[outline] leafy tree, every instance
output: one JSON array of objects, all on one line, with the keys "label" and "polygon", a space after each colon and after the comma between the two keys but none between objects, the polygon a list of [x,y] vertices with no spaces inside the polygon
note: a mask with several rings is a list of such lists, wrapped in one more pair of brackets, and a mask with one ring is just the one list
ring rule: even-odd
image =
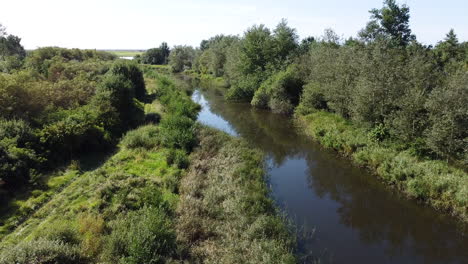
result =
[{"label": "leafy tree", "polygon": [[6,187],[10,189],[16,187],[18,187],[26,183],[30,180],[31,175],[38,166],[37,166],[39,158],[34,149],[37,143],[37,139],[33,131],[27,123],[21,120],[10,120],[0,119],[0,187]]},{"label": "leafy tree", "polygon": [[190,69],[192,66],[194,62],[195,56],[195,50],[190,46],[175,46],[172,50],[169,56],[169,64],[174,72],[180,72],[186,69]]},{"label": "leafy tree", "polygon": [[316,41],[314,37],[310,36],[302,40],[299,46],[298,51],[299,49],[299,54],[303,54],[307,53],[310,49],[310,46]]},{"label": "leafy tree", "polygon": [[411,34],[411,30],[409,26],[409,20],[410,16],[409,11],[409,7],[405,5],[399,6],[395,0],[384,0],[384,6],[380,9],[373,9],[369,11],[371,14],[371,20],[364,29],[359,32],[360,37],[367,42],[371,42],[378,39],[391,39],[393,43],[399,46],[407,46],[411,41],[415,40],[415,36]]},{"label": "leafy tree", "polygon": [[451,61],[461,61],[465,59],[465,54],[466,50],[461,46],[455,33],[453,29],[452,29],[446,34],[446,38],[442,41],[438,42],[434,50],[434,51],[438,58],[440,65],[443,66],[447,65]]},{"label": "leafy tree", "polygon": [[282,19],[273,32],[274,32],[274,42],[275,50],[274,50],[276,58],[278,62],[281,66],[288,60],[290,60],[293,55],[296,55],[296,52],[299,46],[298,41],[298,36],[295,29],[288,26],[287,21],[288,20]]},{"label": "leafy tree", "polygon": [[155,48],[147,50],[141,57],[141,62],[145,64],[160,65],[167,64],[169,55],[170,54],[170,50],[166,42],[163,42],[160,46],[159,48]]},{"label": "leafy tree", "polygon": [[468,163],[468,155],[466,147],[468,143],[468,87],[468,73],[461,68],[459,71],[451,75],[446,85],[439,86],[431,93],[426,104],[426,108],[428,109],[431,126],[427,132],[427,142],[430,147],[443,157],[448,158],[452,157],[457,158],[464,158],[465,163]]},{"label": "leafy tree", "polygon": [[24,48],[21,44],[21,38],[13,35],[8,35],[5,28],[0,24],[0,71],[8,72],[14,69],[19,69],[22,65],[22,63],[26,55],[26,52]]},{"label": "leafy tree", "polygon": [[109,72],[114,75],[123,75],[124,79],[130,81],[132,86],[131,90],[133,94],[138,100],[143,101],[146,96],[146,91],[144,79],[143,74],[136,63],[129,61],[121,60],[115,63],[114,63]]}]

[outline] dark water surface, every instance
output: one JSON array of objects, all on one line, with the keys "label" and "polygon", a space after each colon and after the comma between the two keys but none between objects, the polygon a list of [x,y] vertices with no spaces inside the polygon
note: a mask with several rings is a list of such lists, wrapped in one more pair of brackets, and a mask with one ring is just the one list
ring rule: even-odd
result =
[{"label": "dark water surface", "polygon": [[193,100],[202,105],[202,110],[199,115],[199,121],[245,139],[251,144],[265,152],[268,160],[270,179],[274,198],[296,225],[305,231],[314,233],[312,238],[304,239],[300,246],[302,251],[310,252],[323,263],[468,263],[468,235],[463,230],[467,228],[449,217],[402,197],[381,183],[365,170],[352,166],[350,161],[340,157],[332,151],[325,150],[308,138],[298,133],[290,118],[267,111],[252,108],[249,104],[226,102],[220,92],[199,89],[192,96]]}]

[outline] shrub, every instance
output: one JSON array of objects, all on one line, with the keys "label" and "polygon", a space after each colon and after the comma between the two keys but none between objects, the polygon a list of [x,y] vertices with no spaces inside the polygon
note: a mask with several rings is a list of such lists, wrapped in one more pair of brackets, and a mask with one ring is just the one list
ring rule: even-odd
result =
[{"label": "shrub", "polygon": [[270,78],[263,82],[259,89],[256,91],[251,103],[254,106],[263,108],[268,107],[274,112],[279,113],[286,113],[284,114],[292,113],[295,105],[299,104],[299,97],[302,90],[303,82],[301,79],[297,77],[292,67],[284,71],[281,71],[271,76]]},{"label": "shrub", "polygon": [[161,140],[164,146],[171,148],[185,149],[186,151],[190,151],[194,147],[196,143],[196,139],[194,129],[195,122],[191,119],[184,116],[172,115],[162,120],[160,126],[160,130]]},{"label": "shrub", "polygon": [[78,235],[79,235],[73,222],[69,221],[64,221],[56,220],[48,223],[46,227],[40,231],[38,233],[36,237],[40,237],[46,239],[50,241],[58,241],[67,244],[74,245],[78,245],[80,241],[79,240]]},{"label": "shrub", "polygon": [[311,82],[305,85],[300,99],[300,103],[297,110],[300,114],[307,114],[311,113],[316,110],[328,110],[327,102],[324,95],[320,89],[320,84],[315,82]]},{"label": "shrub", "polygon": [[119,60],[113,64],[109,72],[113,75],[122,75],[126,79],[130,81],[132,85],[132,89],[134,92],[136,98],[141,101],[145,100],[146,95],[146,91],[143,73],[135,62],[124,60]]},{"label": "shrub", "polygon": [[151,125],[147,125],[131,131],[126,134],[122,140],[120,144],[124,147],[130,149],[140,148],[151,149],[159,145],[160,138],[157,126]]},{"label": "shrub", "polygon": [[147,113],[145,116],[145,123],[155,124],[159,123],[161,119],[161,115],[158,113]]},{"label": "shrub", "polygon": [[5,186],[9,188],[11,187],[20,186],[28,182],[31,177],[31,175],[38,166],[39,158],[33,148],[36,144],[37,139],[33,131],[26,122],[19,120],[11,120],[11,121],[0,119],[0,180],[4,182]]},{"label": "shrub", "polygon": [[62,242],[58,241],[42,239],[24,242],[23,242],[7,250],[4,250],[2,255],[0,257],[0,263],[5,264],[17,263],[44,264],[53,264],[68,263],[72,264],[77,263],[85,263],[85,259],[80,255],[78,247],[66,244]]},{"label": "shrub", "polygon": [[107,241],[106,257],[114,261],[120,261],[124,263],[132,263],[136,264],[143,263],[163,263],[175,253],[176,246],[175,239],[175,233],[172,228],[168,219],[162,212],[155,208],[146,207],[136,211],[131,212],[126,215],[122,214],[111,224],[112,231]]},{"label": "shrub", "polygon": [[189,164],[189,162],[187,154],[182,150],[177,150],[171,149],[168,154],[166,158],[167,163],[171,165],[172,164],[176,165],[179,168],[183,169],[188,168]]}]

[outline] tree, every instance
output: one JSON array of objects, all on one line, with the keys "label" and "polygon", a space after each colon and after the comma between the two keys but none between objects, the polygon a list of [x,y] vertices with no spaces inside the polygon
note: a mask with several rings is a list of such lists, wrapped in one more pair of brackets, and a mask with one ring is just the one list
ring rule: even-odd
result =
[{"label": "tree", "polygon": [[147,64],[158,65],[162,65],[167,64],[169,55],[170,54],[170,50],[166,42],[164,42],[157,48],[153,48],[148,50],[142,55],[141,60],[142,63]]},{"label": "tree", "polygon": [[415,39],[415,36],[411,34],[411,30],[409,26],[410,11],[408,6],[404,5],[400,6],[396,4],[395,0],[384,0],[384,6],[380,9],[373,9],[369,11],[371,14],[371,20],[364,29],[359,32],[359,36],[366,42],[371,42],[378,39],[390,39],[396,46],[405,46]]},{"label": "tree", "polygon": [[115,75],[123,75],[124,79],[130,81],[132,86],[131,88],[133,96],[142,102],[145,99],[146,93],[145,83],[142,71],[141,71],[136,63],[129,61],[122,60],[114,63],[108,73]]},{"label": "tree", "polygon": [[22,66],[24,58],[26,57],[26,52],[24,48],[21,44],[21,38],[13,35],[8,35],[5,28],[0,23],[0,71],[7,72],[13,69],[18,69]]},{"label": "tree", "polygon": [[312,43],[314,43],[316,42],[315,38],[311,36],[308,37],[302,40],[299,46],[298,51],[299,49],[299,54],[303,54],[307,53],[310,49],[310,45],[311,47]]},{"label": "tree", "polygon": [[452,29],[446,34],[446,38],[442,41],[438,42],[434,50],[434,51],[438,58],[439,62],[441,66],[445,66],[448,62],[452,61],[462,61],[465,55],[465,51],[460,44],[456,35],[453,29]]},{"label": "tree", "polygon": [[295,29],[288,26],[287,24],[287,20],[283,19],[277,26],[274,31],[274,36],[273,34],[275,49],[275,56],[279,65],[284,65],[284,62],[290,59],[293,54],[294,56],[299,46],[298,43],[298,36]]},{"label": "tree", "polygon": [[431,126],[427,132],[427,142],[430,147],[443,157],[448,158],[452,157],[461,158],[465,155],[465,163],[468,163],[468,151],[466,147],[468,143],[468,87],[468,73],[461,68],[459,71],[449,76],[448,84],[437,87],[430,95],[426,104],[426,107],[429,112],[429,118]]},{"label": "tree", "polygon": [[190,69],[192,66],[194,62],[195,56],[195,50],[190,46],[175,46],[172,50],[169,56],[169,64],[174,72],[180,72],[186,69]]}]

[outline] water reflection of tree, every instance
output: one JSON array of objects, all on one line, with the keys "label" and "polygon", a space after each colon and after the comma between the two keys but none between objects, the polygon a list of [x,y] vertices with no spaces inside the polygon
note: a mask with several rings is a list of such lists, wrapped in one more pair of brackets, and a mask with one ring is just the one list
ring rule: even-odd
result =
[{"label": "water reflection of tree", "polygon": [[424,259],[424,263],[448,263],[453,262],[468,263],[468,239],[459,233],[454,222],[431,209],[418,205],[414,202],[398,197],[375,179],[371,179],[372,176],[348,165],[346,161],[341,161],[331,154],[325,152],[320,155],[311,154],[307,159],[309,166],[309,185],[320,197],[327,195],[340,204],[338,211],[341,223],[357,231],[362,242],[370,245],[385,242],[387,256],[401,256],[409,247]]},{"label": "water reflection of tree", "polygon": [[410,248],[424,259],[424,263],[446,263],[455,262],[468,263],[468,239],[459,234],[452,221],[448,218],[436,213],[431,209],[420,206],[413,202],[398,197],[370,175],[362,170],[349,165],[349,161],[341,160],[332,152],[321,150],[311,141],[297,134],[292,123],[285,117],[268,112],[254,109],[245,103],[232,103],[226,104],[221,95],[208,91],[203,93],[209,104],[211,111],[229,122],[237,133],[255,146],[266,152],[274,162],[273,166],[279,166],[288,158],[306,158],[309,170],[309,185],[319,197],[327,196],[340,204],[338,212],[342,224],[357,231],[362,242],[369,245],[382,244],[386,246],[386,255],[396,257],[412,253],[406,251]]}]

